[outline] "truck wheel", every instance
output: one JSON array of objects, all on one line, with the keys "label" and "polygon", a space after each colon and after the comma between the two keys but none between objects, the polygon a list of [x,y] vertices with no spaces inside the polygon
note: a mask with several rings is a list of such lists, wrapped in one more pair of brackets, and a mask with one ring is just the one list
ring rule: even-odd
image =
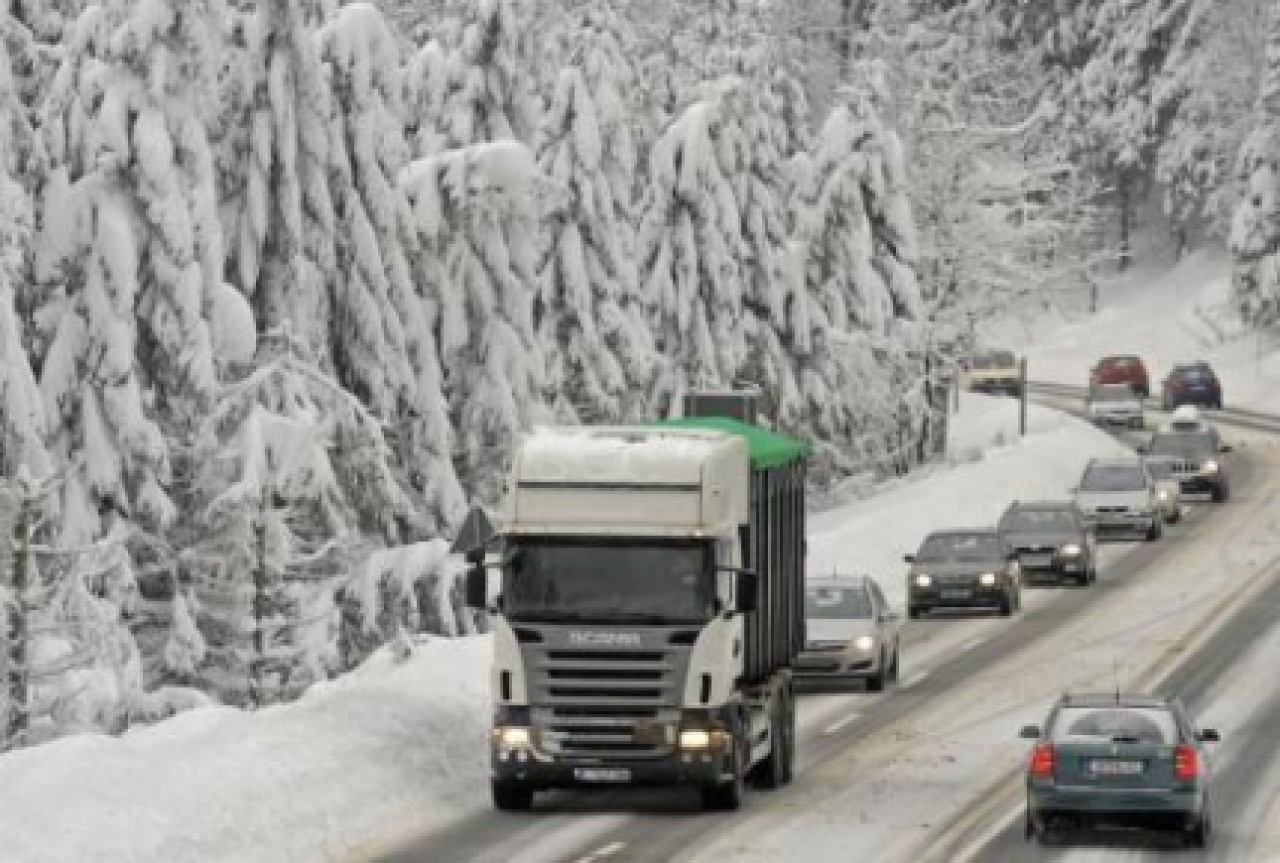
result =
[{"label": "truck wheel", "polygon": [[783,770],[783,784],[789,784],[793,781],[795,773],[796,739],[796,716],[795,701],[790,687],[788,687],[783,718],[785,738]]},{"label": "truck wheel", "polygon": [[727,783],[702,787],[702,800],[704,809],[715,811],[733,811],[740,808],[744,794],[745,780],[743,766],[743,758],[740,746],[735,738],[735,750],[732,768],[733,772],[733,779]]},{"label": "truck wheel", "polygon": [[769,755],[754,767],[750,774],[755,787],[770,790],[777,789],[785,783],[786,733],[783,727],[784,723],[781,717],[775,715],[771,721],[770,732],[771,743]]},{"label": "truck wheel", "polygon": [[518,783],[493,781],[491,785],[493,805],[500,811],[528,811],[532,805],[534,793],[529,786]]}]

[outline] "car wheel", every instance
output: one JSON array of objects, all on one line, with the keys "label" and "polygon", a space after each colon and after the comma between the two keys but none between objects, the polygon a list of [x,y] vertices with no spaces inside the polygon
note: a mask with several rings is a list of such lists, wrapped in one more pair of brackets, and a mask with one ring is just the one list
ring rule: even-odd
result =
[{"label": "car wheel", "polygon": [[922,617],[926,611],[923,607],[913,606],[908,606],[908,619],[918,619]]},{"label": "car wheel", "polygon": [[1012,616],[1014,609],[1014,601],[1011,593],[1006,593],[999,606],[999,615],[1003,617],[1008,617]]},{"label": "car wheel", "polygon": [[1151,542],[1159,540],[1162,534],[1162,524],[1161,520],[1157,518],[1153,522],[1146,534],[1146,541]]},{"label": "car wheel", "polygon": [[1188,846],[1195,848],[1204,848],[1208,846],[1211,833],[1211,821],[1207,811],[1198,818],[1193,826],[1185,833],[1185,841]]},{"label": "car wheel", "polygon": [[1229,488],[1225,485],[1220,485],[1213,490],[1211,498],[1213,502],[1222,503],[1229,499]]}]

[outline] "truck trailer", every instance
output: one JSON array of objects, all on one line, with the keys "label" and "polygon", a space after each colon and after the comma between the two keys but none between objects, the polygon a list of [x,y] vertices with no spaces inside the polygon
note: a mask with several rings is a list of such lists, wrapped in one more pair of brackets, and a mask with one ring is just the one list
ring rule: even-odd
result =
[{"label": "truck trailer", "polygon": [[493,639],[492,797],[497,809],[527,810],[537,791],[554,788],[648,785],[696,787],[706,809],[737,809],[747,782],[774,789],[790,781],[795,760],[795,717],[791,665],[804,644],[805,472],[808,444],[729,417],[691,417],[648,426],[545,428],[524,438],[517,450],[495,548],[472,556],[466,580],[467,604],[487,610]]}]

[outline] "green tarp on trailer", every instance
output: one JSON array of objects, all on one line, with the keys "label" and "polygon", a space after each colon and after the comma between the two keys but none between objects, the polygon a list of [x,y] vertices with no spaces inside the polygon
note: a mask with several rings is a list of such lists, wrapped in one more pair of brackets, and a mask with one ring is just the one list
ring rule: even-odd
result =
[{"label": "green tarp on trailer", "polygon": [[716,430],[734,434],[746,439],[749,449],[749,455],[752,467],[756,469],[769,469],[807,458],[812,450],[808,442],[776,433],[769,430],[732,419],[720,417],[687,417],[661,421],[658,425],[687,428]]}]

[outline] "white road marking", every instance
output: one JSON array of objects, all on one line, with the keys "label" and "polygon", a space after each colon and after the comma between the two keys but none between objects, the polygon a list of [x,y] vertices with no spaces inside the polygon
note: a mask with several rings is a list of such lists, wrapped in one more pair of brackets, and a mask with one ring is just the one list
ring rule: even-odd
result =
[{"label": "white road marking", "polygon": [[603,858],[609,857],[617,853],[627,846],[625,842],[617,841],[605,846],[578,860],[577,863],[592,863]]},{"label": "white road marking", "polygon": [[846,715],[833,723],[823,730],[825,734],[833,734],[840,730],[859,718],[861,714],[855,711]]},{"label": "white road marking", "polygon": [[901,683],[901,688],[909,688],[918,684],[928,677],[931,671],[926,670],[915,673]]},{"label": "white road marking", "polygon": [[1019,816],[1025,814],[1025,805],[1020,805],[1010,810],[993,822],[967,846],[952,858],[953,863],[967,863],[975,858],[1001,833],[1010,828]]},{"label": "white road marking", "polygon": [[986,641],[985,637],[977,637],[963,644],[961,648],[962,651],[968,651],[974,649]]}]

